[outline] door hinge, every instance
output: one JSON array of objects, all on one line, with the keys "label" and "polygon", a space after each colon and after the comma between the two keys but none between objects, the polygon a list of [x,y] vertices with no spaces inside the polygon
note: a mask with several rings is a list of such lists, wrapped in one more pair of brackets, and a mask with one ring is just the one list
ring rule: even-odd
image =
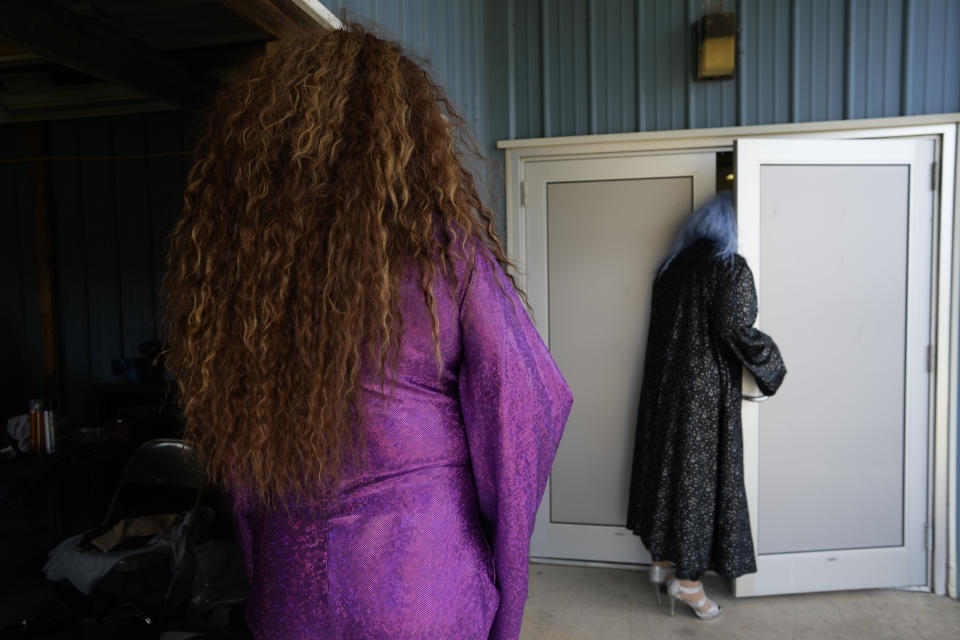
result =
[{"label": "door hinge", "polygon": [[925,523],[924,527],[925,531],[925,549],[929,551],[933,549],[933,529],[931,524]]},{"label": "door hinge", "polygon": [[932,373],[935,368],[936,353],[933,344],[927,346],[927,369],[928,373]]},{"label": "door hinge", "polygon": [[521,181],[520,186],[520,206],[525,208],[526,204],[526,196],[525,181]]},{"label": "door hinge", "polygon": [[931,191],[937,191],[938,186],[939,170],[939,163],[935,161],[932,163],[931,172]]}]

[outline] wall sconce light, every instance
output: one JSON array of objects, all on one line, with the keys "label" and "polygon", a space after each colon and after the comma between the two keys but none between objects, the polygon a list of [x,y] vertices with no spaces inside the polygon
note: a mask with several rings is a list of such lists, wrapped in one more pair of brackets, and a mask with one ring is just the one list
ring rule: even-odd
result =
[{"label": "wall sconce light", "polygon": [[714,10],[705,14],[697,23],[697,45],[698,51],[697,80],[709,80],[728,79],[734,77],[736,61],[736,33],[737,29],[736,16],[734,12],[722,12],[722,2],[719,2],[719,10]]}]

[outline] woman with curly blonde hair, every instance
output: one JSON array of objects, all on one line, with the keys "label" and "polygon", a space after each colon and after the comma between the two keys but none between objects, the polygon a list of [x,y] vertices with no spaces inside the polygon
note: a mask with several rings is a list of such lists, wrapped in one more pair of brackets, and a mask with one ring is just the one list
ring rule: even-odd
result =
[{"label": "woman with curly blonde hair", "polygon": [[280,41],[218,96],[190,176],[182,215],[172,236],[165,289],[170,368],[179,383],[188,439],[199,447],[211,478],[228,488],[251,587],[246,616],[257,638],[517,638],[527,589],[528,549],[534,518],[572,401],[568,388],[523,308],[492,223],[463,159],[464,123],[427,73],[394,44],[352,25],[345,30],[313,31]]}]

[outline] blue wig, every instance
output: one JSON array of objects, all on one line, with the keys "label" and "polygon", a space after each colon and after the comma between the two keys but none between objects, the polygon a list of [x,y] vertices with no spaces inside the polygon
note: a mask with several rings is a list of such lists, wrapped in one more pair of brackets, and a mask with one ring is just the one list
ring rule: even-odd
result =
[{"label": "blue wig", "polygon": [[659,273],[663,272],[680,252],[700,240],[705,239],[712,241],[715,246],[715,257],[725,262],[731,262],[737,250],[737,231],[732,192],[728,190],[717,192],[715,197],[699,208],[690,216],[680,229],[668,255],[660,268]]}]

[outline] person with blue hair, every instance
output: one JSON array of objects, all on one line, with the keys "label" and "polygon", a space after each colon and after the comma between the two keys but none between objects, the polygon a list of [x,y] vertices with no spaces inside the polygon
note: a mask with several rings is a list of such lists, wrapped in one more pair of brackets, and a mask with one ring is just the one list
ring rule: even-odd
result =
[{"label": "person with blue hair", "polygon": [[666,584],[673,614],[676,602],[687,604],[700,619],[715,619],[723,610],[704,593],[700,577],[709,569],[731,578],[757,571],[743,479],[743,454],[740,411],[742,367],[751,372],[763,394],[774,395],[787,372],[779,350],[771,337],[753,327],[757,314],[757,301],[752,272],[737,251],[736,224],[732,194],[726,190],[695,211],[683,225],[656,276],[653,289],[650,324],[637,425],[627,527],[640,536],[654,561],[649,575],[660,601],[661,588]]}]

